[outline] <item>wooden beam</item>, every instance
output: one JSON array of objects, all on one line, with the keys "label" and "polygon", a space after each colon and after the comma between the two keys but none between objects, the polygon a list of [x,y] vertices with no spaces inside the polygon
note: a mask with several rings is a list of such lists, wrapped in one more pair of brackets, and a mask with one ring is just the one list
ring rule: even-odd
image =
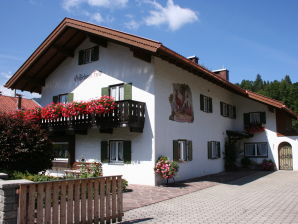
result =
[{"label": "wooden beam", "polygon": [[150,63],[151,63],[151,53],[148,52],[148,51],[135,48],[131,48],[131,49],[133,52],[133,56],[137,58],[147,62]]},{"label": "wooden beam", "polygon": [[55,49],[60,53],[61,53],[66,56],[70,57],[74,57],[74,50],[72,50],[72,49],[61,46],[55,44],[54,46],[53,44],[53,48]]},{"label": "wooden beam", "polygon": [[106,48],[107,46],[107,39],[102,38],[97,36],[92,35],[88,35],[89,39],[91,42],[99,45]]},{"label": "wooden beam", "polygon": [[44,86],[45,85],[45,81],[44,79],[36,78],[35,78],[31,76],[32,77],[26,76],[22,78],[24,79],[23,80],[27,81],[27,82],[41,86]]}]

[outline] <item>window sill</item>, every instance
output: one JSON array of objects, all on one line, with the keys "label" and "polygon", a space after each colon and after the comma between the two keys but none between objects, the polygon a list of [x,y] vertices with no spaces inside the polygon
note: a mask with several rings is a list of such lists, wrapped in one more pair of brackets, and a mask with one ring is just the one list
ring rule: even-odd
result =
[{"label": "window sill", "polygon": [[124,165],[126,163],[122,162],[108,162],[108,165]]},{"label": "window sill", "polygon": [[268,154],[267,156],[245,156],[243,157],[250,158],[268,158]]}]

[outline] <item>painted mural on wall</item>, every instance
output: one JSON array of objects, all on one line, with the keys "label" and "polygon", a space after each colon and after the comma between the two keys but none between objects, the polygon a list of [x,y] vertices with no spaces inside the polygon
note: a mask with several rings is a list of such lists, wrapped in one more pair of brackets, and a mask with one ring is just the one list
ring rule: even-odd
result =
[{"label": "painted mural on wall", "polygon": [[190,87],[188,85],[184,84],[180,84],[174,83],[173,86],[173,93],[169,96],[169,100],[171,107],[171,114],[169,118],[171,120],[179,122],[193,122],[194,118],[193,113],[192,96]]}]

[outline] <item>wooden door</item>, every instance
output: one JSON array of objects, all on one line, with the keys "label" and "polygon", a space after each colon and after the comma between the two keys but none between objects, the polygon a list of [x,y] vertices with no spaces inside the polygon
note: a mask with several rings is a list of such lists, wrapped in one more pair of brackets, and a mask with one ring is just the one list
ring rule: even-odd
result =
[{"label": "wooden door", "polygon": [[292,152],[292,149],[290,145],[288,144],[283,144],[279,149],[279,169],[282,170],[293,170]]}]

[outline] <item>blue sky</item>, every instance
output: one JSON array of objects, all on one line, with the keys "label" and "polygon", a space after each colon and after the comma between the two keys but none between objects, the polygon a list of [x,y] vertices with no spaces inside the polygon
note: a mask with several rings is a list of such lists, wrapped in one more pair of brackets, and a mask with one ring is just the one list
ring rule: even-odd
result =
[{"label": "blue sky", "polygon": [[102,0],[0,0],[0,86],[4,84],[9,78],[59,23],[65,17],[70,17],[138,35],[162,42],[164,45],[185,56],[197,55],[200,59],[200,63],[211,70],[225,67],[230,69],[230,82],[239,82],[243,79],[253,80],[258,73],[262,75],[264,80],[279,80],[288,74],[294,82],[298,82],[298,13],[298,1],[294,0],[252,0],[248,1],[230,0],[222,1],[216,0]]}]

